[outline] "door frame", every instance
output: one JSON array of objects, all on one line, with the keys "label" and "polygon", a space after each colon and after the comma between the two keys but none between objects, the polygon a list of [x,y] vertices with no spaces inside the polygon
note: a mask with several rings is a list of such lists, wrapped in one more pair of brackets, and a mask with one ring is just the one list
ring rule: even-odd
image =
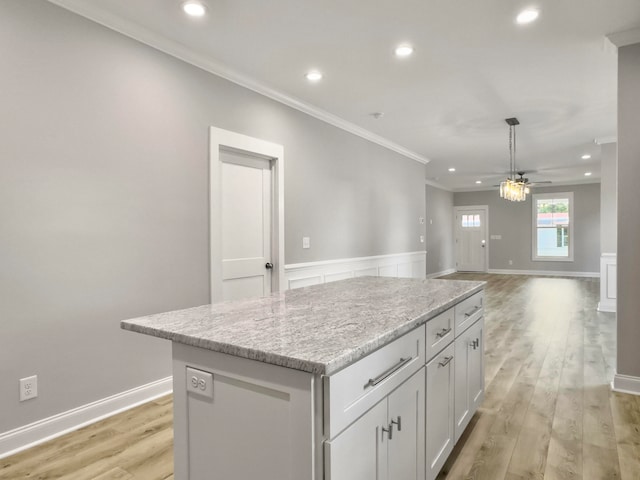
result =
[{"label": "door frame", "polygon": [[486,239],[485,244],[485,267],[484,271],[485,273],[489,271],[489,236],[489,205],[470,205],[468,206],[455,206],[453,209],[453,234],[454,244],[453,246],[454,250],[456,271],[458,271],[458,256],[457,217],[459,213],[468,210],[481,210],[484,212],[486,229],[485,235]]},{"label": "door frame", "polygon": [[222,290],[222,212],[221,208],[222,190],[221,180],[220,149],[226,149],[264,158],[270,161],[272,176],[271,237],[271,262],[274,266],[272,271],[271,292],[285,291],[286,287],[284,268],[284,146],[234,132],[210,126],[210,146],[209,155],[210,177],[210,285],[211,303],[223,301]]}]

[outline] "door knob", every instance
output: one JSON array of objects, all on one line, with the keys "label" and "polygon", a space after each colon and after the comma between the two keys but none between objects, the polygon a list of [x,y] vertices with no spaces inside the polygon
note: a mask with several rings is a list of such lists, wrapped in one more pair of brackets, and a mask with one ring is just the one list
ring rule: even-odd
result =
[{"label": "door knob", "polygon": [[269,262],[268,262],[265,264],[265,268],[268,269],[273,269],[273,264]]}]

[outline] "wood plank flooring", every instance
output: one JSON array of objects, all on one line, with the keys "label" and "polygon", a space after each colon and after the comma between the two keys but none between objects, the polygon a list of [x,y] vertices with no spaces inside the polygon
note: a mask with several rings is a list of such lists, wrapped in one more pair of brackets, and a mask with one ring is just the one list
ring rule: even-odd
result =
[{"label": "wood plank flooring", "polygon": [[[640,480],[640,397],[610,392],[609,384],[615,369],[615,315],[595,312],[600,290],[598,280],[588,279],[472,274],[456,274],[444,278],[487,280],[485,330],[486,398],[437,480],[520,480],[527,479]],[[128,411],[0,461],[0,479],[88,479],[173,479],[172,432],[172,401],[170,396]]]}]

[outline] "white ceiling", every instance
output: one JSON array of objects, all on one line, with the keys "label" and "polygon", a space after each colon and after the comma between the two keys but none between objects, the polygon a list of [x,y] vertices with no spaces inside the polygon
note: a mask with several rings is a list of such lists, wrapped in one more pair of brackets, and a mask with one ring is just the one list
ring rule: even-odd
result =
[{"label": "white ceiling", "polygon": [[[610,141],[616,137],[616,88],[617,54],[605,35],[640,27],[640,0],[452,0],[405,0],[383,1],[359,0],[203,0],[209,9],[205,19],[188,18],[181,12],[181,0],[49,0],[170,52],[192,60],[243,84],[355,131],[418,159],[428,159],[426,178],[452,190],[478,189],[477,179],[486,187],[499,182],[509,168],[507,117],[519,117],[517,168],[535,172],[527,175],[530,180],[551,180],[557,184],[600,180],[600,149],[594,139]],[[541,11],[539,20],[523,27],[513,21],[519,11],[532,5]],[[402,42],[414,45],[415,53],[408,59],[395,58],[393,48]],[[323,71],[324,80],[311,85],[303,75],[312,68]],[[385,112],[382,118],[374,119],[373,112]],[[579,158],[586,153],[593,155],[589,161]],[[584,175],[587,170],[594,173],[588,180]]]}]

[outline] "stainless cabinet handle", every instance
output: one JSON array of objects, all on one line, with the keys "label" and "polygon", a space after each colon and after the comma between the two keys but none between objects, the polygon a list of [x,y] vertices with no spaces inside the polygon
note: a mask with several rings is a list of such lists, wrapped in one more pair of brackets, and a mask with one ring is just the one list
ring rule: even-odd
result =
[{"label": "stainless cabinet handle", "polygon": [[439,366],[442,367],[446,366],[454,357],[452,356],[448,356],[447,358],[446,356],[443,362],[439,362]]},{"label": "stainless cabinet handle", "polygon": [[481,307],[482,306],[475,306],[473,309],[465,313],[465,317],[469,317],[476,313]]},{"label": "stainless cabinet handle", "polygon": [[399,362],[387,370],[382,373],[378,376],[374,378],[370,378],[369,381],[365,384],[364,388],[372,387],[380,383],[387,378],[400,369],[410,361],[412,360],[412,356],[407,358],[400,358]]},{"label": "stainless cabinet handle", "polygon": [[401,416],[399,416],[398,415],[397,420],[391,420],[391,425],[395,424],[396,426],[397,424],[397,430],[400,431],[401,431]]},{"label": "stainless cabinet handle", "polygon": [[441,338],[447,335],[452,330],[450,326],[449,328],[444,328],[439,332],[436,333],[436,337],[439,338]]},{"label": "stainless cabinet handle", "polygon": [[393,423],[388,425],[388,428],[383,427],[382,430],[384,436],[384,433],[387,433],[389,441],[390,440],[392,440],[393,432]]}]

